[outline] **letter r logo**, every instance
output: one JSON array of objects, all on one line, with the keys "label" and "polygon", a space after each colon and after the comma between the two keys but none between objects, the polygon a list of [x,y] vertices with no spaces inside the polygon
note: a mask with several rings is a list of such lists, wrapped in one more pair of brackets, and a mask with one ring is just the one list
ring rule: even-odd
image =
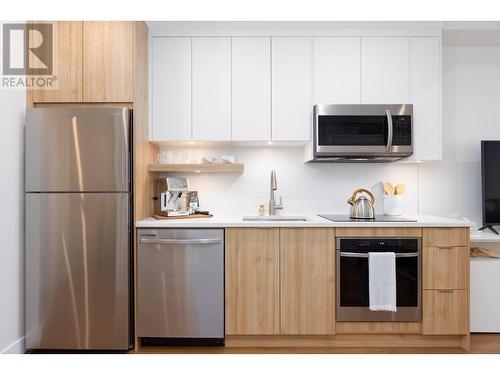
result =
[{"label": "letter r logo", "polygon": [[53,71],[53,31],[52,24],[48,23],[30,23],[26,24],[3,24],[3,75],[52,75]]}]

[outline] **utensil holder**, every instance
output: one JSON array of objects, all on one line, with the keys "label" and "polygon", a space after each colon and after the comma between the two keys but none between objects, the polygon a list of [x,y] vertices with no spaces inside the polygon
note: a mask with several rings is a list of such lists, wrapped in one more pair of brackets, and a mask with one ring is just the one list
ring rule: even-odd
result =
[{"label": "utensil holder", "polygon": [[402,215],[402,195],[385,195],[383,199],[384,199],[384,215],[391,216],[398,216]]}]

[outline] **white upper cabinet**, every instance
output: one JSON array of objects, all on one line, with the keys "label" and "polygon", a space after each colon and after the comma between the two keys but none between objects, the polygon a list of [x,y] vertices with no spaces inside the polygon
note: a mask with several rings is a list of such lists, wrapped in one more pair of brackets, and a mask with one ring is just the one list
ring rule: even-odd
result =
[{"label": "white upper cabinet", "polygon": [[423,36],[367,36],[360,36],[223,36],[219,37],[187,36],[153,36],[151,44],[151,140],[156,141],[291,141],[308,142],[311,138],[313,104],[413,104],[413,133],[414,155],[408,160],[440,160],[442,156],[442,107],[441,36],[434,34]]},{"label": "white upper cabinet", "polygon": [[232,37],[232,139],[236,141],[267,141],[271,139],[271,90],[270,37]]},{"label": "white upper cabinet", "polygon": [[276,141],[303,141],[310,140],[312,127],[311,69],[311,37],[272,37],[272,48],[272,139]]},{"label": "white upper cabinet", "polygon": [[414,129],[414,154],[412,158],[415,160],[440,160],[442,157],[442,123],[441,106],[442,100],[441,77],[441,41],[439,37],[411,37],[411,85],[410,102],[413,103],[414,109],[413,123]]},{"label": "white upper cabinet", "polygon": [[409,102],[409,37],[362,37],[361,40],[361,102],[364,104],[404,104]]},{"label": "white upper cabinet", "polygon": [[196,141],[222,141],[231,140],[231,37],[194,37],[192,43],[192,139]]},{"label": "white upper cabinet", "polygon": [[151,75],[152,105],[152,134],[151,139],[155,141],[185,141],[191,139],[191,38],[183,38],[157,37],[152,39],[152,71]]},{"label": "white upper cabinet", "polygon": [[314,47],[314,104],[359,104],[361,101],[361,81],[360,68],[361,60],[360,56],[361,52],[360,37],[317,37],[313,39]]}]

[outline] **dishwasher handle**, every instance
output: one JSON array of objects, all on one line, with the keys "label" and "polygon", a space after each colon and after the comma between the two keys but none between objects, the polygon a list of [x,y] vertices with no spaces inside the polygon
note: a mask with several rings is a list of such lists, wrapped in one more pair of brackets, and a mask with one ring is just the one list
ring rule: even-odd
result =
[{"label": "dishwasher handle", "polygon": [[217,244],[223,241],[220,239],[178,239],[156,238],[141,238],[139,243],[150,244],[160,244],[183,245],[192,245],[213,244]]}]

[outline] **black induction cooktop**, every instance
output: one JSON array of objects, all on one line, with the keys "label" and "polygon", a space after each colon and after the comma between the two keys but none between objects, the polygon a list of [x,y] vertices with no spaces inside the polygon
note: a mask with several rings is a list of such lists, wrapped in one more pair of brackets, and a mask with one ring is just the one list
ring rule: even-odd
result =
[{"label": "black induction cooktop", "polygon": [[417,222],[417,220],[415,219],[406,218],[401,216],[396,216],[376,215],[374,219],[354,219],[347,215],[325,214],[319,214],[317,215],[333,222]]}]

